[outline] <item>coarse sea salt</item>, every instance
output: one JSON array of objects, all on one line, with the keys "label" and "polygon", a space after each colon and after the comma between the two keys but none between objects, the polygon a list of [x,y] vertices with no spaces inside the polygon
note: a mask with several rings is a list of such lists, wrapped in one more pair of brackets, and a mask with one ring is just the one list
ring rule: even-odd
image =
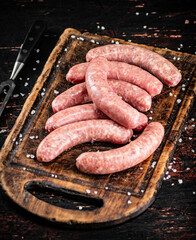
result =
[{"label": "coarse sea salt", "polygon": [[130,200],[128,200],[127,203],[130,204],[133,202]]},{"label": "coarse sea salt", "polygon": [[32,115],[35,114],[35,110],[32,110],[31,113]]},{"label": "coarse sea salt", "polygon": [[0,134],[6,132],[7,130],[6,129],[2,129],[1,131],[0,129]]},{"label": "coarse sea salt", "polygon": [[90,189],[86,189],[86,192],[89,193],[91,192]]},{"label": "coarse sea salt", "polygon": [[178,104],[181,103],[181,99],[177,99],[177,102]]},{"label": "coarse sea salt", "polygon": [[155,161],[154,161],[151,166],[153,169],[155,167],[156,163]]},{"label": "coarse sea salt", "polygon": [[183,180],[182,179],[178,179],[178,183],[181,184],[183,183]]},{"label": "coarse sea salt", "polygon": [[54,89],[54,94],[59,94],[59,91],[55,90]]},{"label": "coarse sea salt", "polygon": [[80,211],[81,210],[84,208],[81,206],[78,207]]}]

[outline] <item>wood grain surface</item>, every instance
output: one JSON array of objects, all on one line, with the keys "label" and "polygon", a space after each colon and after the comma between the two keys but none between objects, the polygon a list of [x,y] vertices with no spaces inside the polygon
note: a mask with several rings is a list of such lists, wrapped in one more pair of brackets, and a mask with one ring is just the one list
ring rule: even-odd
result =
[{"label": "wood grain surface", "polygon": [[[72,3],[68,4],[66,9],[63,3],[55,5],[51,1],[49,5],[45,3],[28,3],[17,1],[10,7],[9,2],[5,4],[3,9],[9,6],[9,11],[22,8],[27,10],[21,16],[26,16],[27,12],[33,12],[40,6],[42,6],[42,10],[37,11],[37,16],[46,14],[45,19],[51,24],[52,19],[60,24],[52,24],[57,29],[52,28],[41,44],[40,48],[45,47],[45,52],[35,52],[34,56],[24,72],[20,76],[18,88],[15,93],[20,95],[12,98],[3,118],[1,122],[2,129],[1,137],[2,144],[11,129],[33,84],[38,77],[47,58],[47,53],[49,54],[58,38],[59,33],[66,27],[61,19],[67,20],[67,17],[62,13],[70,12],[69,26],[74,26],[83,32],[87,31],[122,38],[126,40],[130,39],[135,42],[150,45],[170,48],[177,51],[175,56],[166,55],[176,64],[181,65],[180,52],[189,52],[194,54],[194,41],[191,35],[194,26],[193,19],[194,14],[190,6],[177,5],[173,10],[172,5],[164,3],[160,6],[156,3],[147,4],[144,2],[126,2],[123,4],[117,1],[113,1],[113,5],[102,1],[98,3],[91,3],[80,8],[72,8]],[[6,239],[54,239],[98,239],[102,238],[111,239],[132,239],[190,239],[194,238],[194,212],[195,191],[194,182],[194,142],[195,108],[193,108],[187,119],[184,118],[184,127],[181,129],[182,134],[177,143],[173,158],[171,159],[164,177],[164,181],[154,204],[140,216],[115,227],[95,231],[87,230],[71,230],[42,220],[28,213],[15,205],[3,194],[0,202],[3,207],[1,209],[1,229],[2,237]],[[39,191],[32,187],[29,191],[41,199],[62,207],[67,196],[66,193],[61,194],[57,190],[58,199],[54,195],[54,189],[44,189],[40,187]],[[66,203],[70,208],[73,208],[73,201],[76,209],[83,205],[83,210],[88,209],[93,209],[101,206],[102,202],[96,201],[86,204],[86,198],[76,199],[73,193],[69,193]],[[17,51],[18,47],[6,46],[2,40],[2,45],[1,52],[4,52],[2,60],[8,61],[10,55],[14,59],[14,55]],[[22,17],[18,17],[18,21],[14,26],[27,24],[23,30],[24,35],[35,16],[29,15],[26,22],[22,23]],[[189,68],[191,63],[189,57],[185,56],[188,62],[183,69],[189,73],[183,76],[189,81],[188,76],[193,76],[195,70]],[[7,69],[11,70],[13,63],[12,59],[7,65],[3,62],[1,74],[4,73],[5,77],[9,75]],[[180,86],[178,99],[182,99],[185,93],[190,85]],[[14,40],[18,45],[23,41],[22,36]],[[80,23],[73,18],[80,15],[82,20]],[[30,76],[31,80],[26,88],[24,84]],[[82,15],[87,16],[87,12],[91,12],[89,18],[84,19]],[[55,171],[48,178],[56,178]],[[82,61],[80,59],[74,59],[73,63]],[[175,132],[174,139],[181,132]],[[114,21],[114,17],[118,16],[119,21]],[[36,63],[37,59],[41,59],[41,64]],[[177,107],[177,112],[182,105],[183,102]],[[9,32],[3,39],[9,38]],[[30,175],[34,178],[35,174],[32,172]],[[12,19],[9,14],[6,19]],[[10,20],[8,26],[13,26]],[[90,25],[86,23],[91,19]],[[121,13],[116,10],[121,8]],[[95,16],[95,12],[100,14]],[[134,19],[136,23],[132,23]],[[54,32],[58,29],[58,33]],[[57,14],[59,18],[57,21]]]}]

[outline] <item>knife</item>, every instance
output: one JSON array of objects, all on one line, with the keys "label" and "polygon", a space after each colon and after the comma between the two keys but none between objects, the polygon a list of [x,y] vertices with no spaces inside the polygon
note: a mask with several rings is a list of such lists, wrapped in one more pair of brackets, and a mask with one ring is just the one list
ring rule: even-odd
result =
[{"label": "knife", "polygon": [[43,21],[38,20],[33,23],[33,24],[29,30],[22,45],[21,46],[16,60],[10,77],[9,79],[0,83],[0,94],[2,93],[4,89],[8,87],[8,91],[6,95],[0,108],[0,118],[14,90],[16,85],[14,80],[16,79],[19,73],[23,68],[30,56],[36,45],[46,29],[46,23]]}]

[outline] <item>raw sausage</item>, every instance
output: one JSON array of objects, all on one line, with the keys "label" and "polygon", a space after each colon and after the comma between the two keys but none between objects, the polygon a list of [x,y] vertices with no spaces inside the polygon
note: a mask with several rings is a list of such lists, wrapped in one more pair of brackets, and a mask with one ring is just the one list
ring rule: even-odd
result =
[{"label": "raw sausage", "polygon": [[55,113],[62,110],[79,104],[89,102],[91,101],[88,94],[85,83],[80,83],[82,84],[78,84],[68,89],[67,90],[60,94],[53,100],[52,104],[52,108]]},{"label": "raw sausage", "polygon": [[89,65],[87,69],[85,78],[86,80],[86,87],[89,95],[95,105],[103,112],[109,117],[113,120],[126,127],[132,129],[136,128],[139,125],[138,122],[139,119],[142,114],[121,99],[113,90],[108,83],[107,78],[108,66],[108,62],[106,58],[102,57],[99,57],[92,60]]},{"label": "raw sausage", "polygon": [[[144,111],[148,111],[151,107],[152,101],[151,96],[144,90],[130,83],[122,81],[117,81],[112,79],[108,79],[109,83],[111,86],[114,92],[119,96],[125,101],[130,104],[138,110],[144,112]],[[54,112],[57,112],[72,106],[77,105],[84,103],[90,102],[91,100],[87,92],[86,85],[85,83],[80,83],[76,85],[75,85],[62,93],[55,98],[52,103],[52,107]]]},{"label": "raw sausage", "polygon": [[[68,108],[58,112],[51,116],[47,121],[45,127],[45,129],[49,131],[50,132],[60,127],[71,123],[88,120],[97,119],[106,119],[108,118],[103,112],[96,108],[94,104],[83,104],[85,105],[80,105]],[[135,129],[133,130],[137,131],[142,131],[143,129],[147,124],[147,118],[145,115],[141,115],[141,116],[138,121],[138,125],[140,125]]]},{"label": "raw sausage", "polygon": [[85,105],[72,106],[74,107],[67,108],[52,115],[47,121],[45,127],[45,129],[51,132],[52,131],[62,126],[72,123],[86,120],[99,119],[107,119],[107,116],[102,112],[96,108],[94,104],[83,104]]},{"label": "raw sausage", "polygon": [[160,123],[156,122],[152,122],[146,127],[142,133],[137,139],[122,147],[103,152],[91,152],[81,153],[76,160],[76,165],[79,170],[86,173],[93,174],[108,174],[121,171],[129,168],[134,166],[148,158],[158,147],[163,139],[164,133],[164,127]]},{"label": "raw sausage", "polygon": [[91,61],[94,58],[99,56],[103,56],[109,60],[112,61],[120,61],[125,62],[139,66],[149,71],[166,84],[173,87],[177,85],[181,79],[182,78],[181,74],[177,68],[169,61],[165,58],[157,53],[154,52],[142,47],[131,45],[126,45],[120,44],[118,45],[111,44],[103,46],[92,49],[87,53],[86,58],[87,61]]},{"label": "raw sausage", "polygon": [[[148,72],[137,66],[128,64],[129,63],[121,62],[109,61],[108,64],[109,67],[108,72],[108,76],[107,74],[108,79],[116,79],[125,81],[134,84],[148,92],[151,96],[154,96],[160,94],[162,90],[163,86],[163,84],[154,76]],[[71,67],[66,76],[66,79],[74,84],[85,81],[85,73],[87,69],[89,63],[81,63]]]},{"label": "raw sausage", "polygon": [[45,162],[49,162],[53,160],[63,152],[76,145],[79,144],[92,141],[103,141],[121,144],[128,142],[132,135],[132,129],[127,129],[119,125],[111,120],[90,120],[88,121],[82,121],[75,123],[69,124],[59,128],[53,131],[42,140],[37,149],[36,155],[38,161]]}]

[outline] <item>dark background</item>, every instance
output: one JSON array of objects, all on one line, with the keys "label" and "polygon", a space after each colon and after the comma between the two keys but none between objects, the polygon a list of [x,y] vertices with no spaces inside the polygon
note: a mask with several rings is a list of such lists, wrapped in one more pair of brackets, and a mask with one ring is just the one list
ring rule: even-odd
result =
[{"label": "dark background", "polygon": [[[35,51],[25,69],[21,73],[17,80],[17,86],[0,121],[0,147],[1,147],[12,128],[21,110],[23,105],[40,73],[45,62],[63,30],[69,27],[75,28],[82,32],[88,32],[120,38],[138,43],[194,54],[196,53],[195,38],[196,12],[194,6],[194,1],[179,1],[175,0],[165,1],[156,0],[148,1],[141,0],[121,1],[84,1],[74,0],[70,1],[46,0],[14,0],[0,1],[0,82],[9,78],[20,46],[31,24],[38,19],[47,21],[48,29],[38,46],[39,52]],[[71,229],[66,226],[52,224],[30,214],[17,206],[0,190],[0,239],[117,239],[195,239],[196,208],[195,201],[196,197],[195,174],[195,122],[196,117],[194,105],[188,116],[179,142],[173,157],[173,168],[169,169],[166,178],[163,182],[155,201],[146,211],[139,216],[122,224],[112,227],[94,230],[88,229]],[[182,185],[177,181],[182,178]],[[172,169],[177,169],[176,173]]]}]

